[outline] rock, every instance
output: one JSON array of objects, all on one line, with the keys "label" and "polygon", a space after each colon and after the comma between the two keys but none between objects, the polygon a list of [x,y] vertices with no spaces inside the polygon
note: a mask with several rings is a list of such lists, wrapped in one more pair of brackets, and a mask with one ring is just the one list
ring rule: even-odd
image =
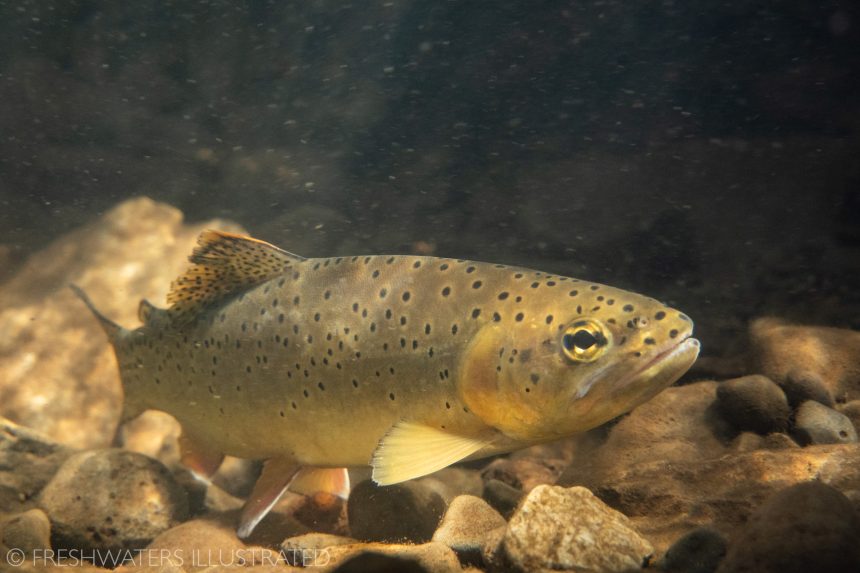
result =
[{"label": "rock", "polygon": [[348,559],[331,571],[338,573],[363,573],[367,572],[390,573],[430,573],[428,569],[422,566],[414,559],[370,551],[364,551]]},{"label": "rock", "polygon": [[584,484],[606,503],[628,516],[637,529],[653,543],[658,553],[666,550],[672,543],[695,527],[706,526],[725,534],[736,531],[768,496],[790,484],[818,480],[845,491],[856,490],[860,484],[860,443],[774,450],[763,449],[706,460],[694,460],[686,463],[656,459],[626,467],[618,466],[610,473],[603,473]]},{"label": "rock", "polygon": [[0,547],[19,550],[30,556],[35,550],[51,550],[50,534],[51,530],[50,521],[45,513],[38,509],[33,509],[7,519],[0,526]]},{"label": "rock", "polygon": [[750,516],[749,522],[738,530],[729,547],[728,553],[718,569],[718,573],[806,573],[812,571],[820,573],[860,571],[860,518],[848,499],[835,488],[816,482],[807,482],[784,489],[772,496]]},{"label": "rock", "polygon": [[819,375],[805,371],[795,369],[791,371],[787,374],[785,379],[781,380],[779,385],[781,386],[786,396],[791,407],[796,409],[799,405],[808,400],[814,400],[830,407],[834,406],[834,399],[829,390],[821,379]]},{"label": "rock", "polygon": [[525,494],[522,491],[507,484],[499,480],[493,479],[487,481],[484,487],[484,498],[489,504],[493,508],[506,518],[510,517],[516,507]]},{"label": "rock", "polygon": [[810,400],[803,403],[797,411],[795,418],[795,427],[794,431],[799,442],[803,445],[832,444],[858,442],[858,434],[850,419],[845,415],[815,401]]},{"label": "rock", "polygon": [[488,536],[492,531],[507,526],[504,518],[481,498],[469,495],[462,495],[455,498],[449,506],[439,526],[433,536],[432,541],[442,543],[454,550],[462,562],[466,564],[481,565],[483,550],[488,540]]},{"label": "rock", "polygon": [[668,573],[714,573],[726,553],[727,547],[726,539],[718,532],[709,528],[701,527],[693,530],[682,537],[669,548],[658,566],[660,571]]},{"label": "rock", "polygon": [[457,557],[451,549],[440,543],[431,542],[418,545],[404,545],[372,543],[368,544],[340,545],[328,548],[321,552],[318,567],[331,567],[323,569],[326,573],[336,571],[340,573],[346,572],[387,571],[406,573],[410,571],[432,573],[461,573],[462,569]]},{"label": "rock", "polygon": [[417,480],[437,492],[447,504],[459,495],[472,495],[480,497],[483,491],[483,482],[479,471],[458,467],[447,467],[428,476]]},{"label": "rock", "polygon": [[860,430],[860,400],[853,400],[851,401],[837,406],[837,410],[848,418],[852,423],[855,429],[856,430]]},{"label": "rock", "polygon": [[733,432],[726,422],[716,412],[715,402],[718,383],[707,381],[666,389],[651,400],[639,406],[610,429],[605,441],[584,442],[575,462],[568,466],[556,483],[564,486],[597,484],[601,475],[610,475],[641,463],[647,463],[657,460],[686,463],[716,458],[724,454]]},{"label": "rock", "polygon": [[200,571],[210,566],[235,562],[239,558],[248,558],[253,554],[248,546],[238,539],[234,532],[235,523],[230,517],[197,519],[183,523],[160,534],[146,547],[145,555],[163,555],[173,559],[174,563],[181,566],[188,572]]},{"label": "rock", "polygon": [[346,513],[346,501],[339,497],[327,492],[317,492],[309,496],[301,496],[300,501],[295,508],[293,515],[298,521],[317,532],[324,533],[345,533],[348,529],[348,523]]},{"label": "rock", "polygon": [[309,566],[320,560],[320,556],[323,550],[330,547],[345,545],[350,545],[358,543],[355,539],[341,536],[323,533],[308,533],[301,535],[287,538],[280,545],[281,552],[287,564],[295,566]]},{"label": "rock", "polygon": [[754,375],[721,382],[717,388],[716,405],[723,418],[739,431],[750,431],[763,435],[774,432],[781,432],[786,430],[791,412],[785,395],[781,388],[764,376]]},{"label": "rock", "polygon": [[347,512],[352,536],[365,541],[408,541],[416,543],[422,543],[430,540],[445,510],[445,503],[441,496],[432,489],[418,482],[411,481],[384,487],[378,486],[369,479],[356,485],[350,493]]},{"label": "rock", "polygon": [[0,417],[0,510],[11,513],[24,511],[34,506],[33,498],[50,480],[60,466],[74,451],[53,441],[48,437]]},{"label": "rock", "polygon": [[61,467],[39,496],[39,503],[51,519],[55,544],[61,548],[81,548],[114,550],[142,548],[159,534],[176,525],[188,516],[188,500],[185,492],[177,483],[171,474],[160,462],[136,453],[110,449],[87,451],[73,455]]},{"label": "rock", "polygon": [[741,432],[732,442],[731,447],[731,451],[737,453],[742,453],[762,449],[777,450],[801,447],[787,435],[782,433],[774,433],[763,436],[750,432]]},{"label": "rock", "polygon": [[[751,339],[758,370],[779,384],[786,384],[789,389],[785,391],[792,400],[810,399],[819,400],[821,393],[818,382],[825,388],[827,396],[844,401],[860,399],[860,332],[838,328],[794,325],[775,318],[762,318],[753,322],[750,328]],[[796,389],[804,389],[807,394],[793,398]]]},{"label": "rock", "polygon": [[534,458],[499,458],[490,463],[480,474],[485,483],[491,480],[498,480],[524,492],[528,492],[538,485],[547,484],[554,484],[566,465],[562,460]]},{"label": "rock", "polygon": [[119,445],[124,449],[140,453],[156,459],[170,467],[180,463],[180,453],[178,439],[182,429],[178,421],[167,413],[155,410],[147,410],[133,420],[121,426],[119,434],[120,440]]},{"label": "rock", "polygon": [[653,552],[651,544],[637,533],[626,516],[608,507],[585,488],[577,487],[538,486],[530,492],[510,520],[503,541],[503,549],[507,558],[516,570],[527,572],[540,571],[571,571],[590,570],[606,572],[628,572],[644,566]]},{"label": "rock", "polygon": [[97,322],[66,285],[73,282],[84,288],[107,316],[121,324],[131,327],[138,324],[137,309],[139,300],[144,297],[161,304],[172,280],[184,269],[199,232],[213,227],[236,232],[242,231],[237,225],[217,220],[189,225],[182,224],[182,215],[177,209],[142,198],[124,202],[90,224],[58,239],[34,255],[7,281],[0,286],[0,369],[0,414],[17,422],[36,429],[58,442],[83,448],[106,447],[112,442],[119,419],[122,398],[117,368],[113,352]]}]

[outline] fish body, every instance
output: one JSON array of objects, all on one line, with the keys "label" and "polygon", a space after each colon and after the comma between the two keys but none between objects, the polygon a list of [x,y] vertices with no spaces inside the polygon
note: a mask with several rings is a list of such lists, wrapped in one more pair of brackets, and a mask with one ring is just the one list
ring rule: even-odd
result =
[{"label": "fish body", "polygon": [[691,366],[699,351],[689,318],[653,299],[608,286],[505,265],[421,256],[364,256],[304,259],[257,240],[215,232],[202,234],[189,271],[173,283],[168,310],[141,303],[142,327],[128,331],[101,317],[116,352],[125,393],[126,420],[149,408],[171,413],[182,424],[184,457],[203,475],[213,473],[224,454],[271,461],[255,491],[257,506],[246,511],[242,532],[246,536],[303,466],[305,489],[346,487],[326,469],[373,465],[375,480],[385,485],[424,475],[458,461],[508,451],[586,431],[632,409],[676,380]]}]

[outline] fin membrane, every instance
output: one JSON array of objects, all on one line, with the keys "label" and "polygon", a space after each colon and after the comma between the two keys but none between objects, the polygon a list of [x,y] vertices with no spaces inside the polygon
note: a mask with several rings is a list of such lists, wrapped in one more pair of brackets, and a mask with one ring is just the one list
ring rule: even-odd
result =
[{"label": "fin membrane", "polygon": [[179,438],[179,445],[182,464],[186,467],[199,479],[208,483],[210,477],[215,473],[221,464],[224,458],[223,453],[207,446],[202,442],[193,438],[183,431]]},{"label": "fin membrane", "polygon": [[383,438],[375,451],[371,462],[373,480],[380,485],[390,485],[429,474],[462,460],[491,444],[492,436],[488,435],[471,437],[458,435],[424,425],[405,422],[401,422],[394,425]]},{"label": "fin membrane", "polygon": [[347,468],[326,468],[304,467],[298,472],[289,486],[290,491],[306,495],[310,495],[320,492],[325,492],[344,499],[348,497],[350,489],[350,482]]},{"label": "fin membrane", "polygon": [[281,275],[294,264],[305,259],[263,241],[238,235],[211,230],[206,230],[198,238],[197,245],[189,259],[193,265],[172,283],[167,298],[171,319],[180,323],[192,320],[201,310],[234,294]]},{"label": "fin membrane", "polygon": [[237,534],[240,539],[245,539],[250,536],[254,529],[259,523],[270,511],[286,491],[290,483],[300,468],[294,461],[283,458],[271,458],[264,463],[263,470],[242,510]]}]

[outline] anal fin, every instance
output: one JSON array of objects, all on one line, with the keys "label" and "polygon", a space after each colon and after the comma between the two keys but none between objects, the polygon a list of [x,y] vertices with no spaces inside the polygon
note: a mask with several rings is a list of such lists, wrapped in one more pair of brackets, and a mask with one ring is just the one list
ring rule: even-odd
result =
[{"label": "anal fin", "polygon": [[214,448],[207,446],[204,442],[193,437],[184,431],[178,439],[180,450],[181,462],[186,467],[199,479],[208,482],[210,477],[215,473],[221,464],[224,458],[223,453]]},{"label": "anal fin", "polygon": [[311,495],[318,492],[325,492],[344,499],[348,497],[350,489],[350,482],[347,468],[327,468],[305,467],[298,472],[289,486],[290,491],[306,495]]},{"label": "anal fin", "polygon": [[245,539],[250,536],[254,529],[278,501],[285,492],[298,471],[299,467],[295,461],[285,458],[271,458],[264,463],[263,470],[242,510],[237,534],[240,539]]},{"label": "anal fin", "polygon": [[429,474],[462,460],[491,444],[494,438],[491,434],[472,436],[463,436],[425,425],[407,422],[399,422],[393,426],[382,439],[374,453],[371,463],[373,480],[380,485],[390,485]]}]

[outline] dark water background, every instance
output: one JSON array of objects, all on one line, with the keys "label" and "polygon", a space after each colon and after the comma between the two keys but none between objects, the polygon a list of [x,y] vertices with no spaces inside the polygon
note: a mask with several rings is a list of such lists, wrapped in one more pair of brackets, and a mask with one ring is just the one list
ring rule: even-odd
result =
[{"label": "dark water background", "polygon": [[724,1],[472,2],[412,0],[377,2],[19,0],[0,3],[0,276],[10,275],[27,254],[128,197],[144,195],[179,206],[191,221],[223,216],[243,223],[252,233],[305,256],[417,252],[525,265],[629,288],[669,301],[695,318],[706,354],[723,355],[743,347],[746,320],[771,313],[800,321],[860,328],[860,15],[856,1]]}]

